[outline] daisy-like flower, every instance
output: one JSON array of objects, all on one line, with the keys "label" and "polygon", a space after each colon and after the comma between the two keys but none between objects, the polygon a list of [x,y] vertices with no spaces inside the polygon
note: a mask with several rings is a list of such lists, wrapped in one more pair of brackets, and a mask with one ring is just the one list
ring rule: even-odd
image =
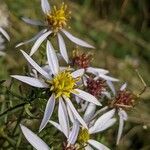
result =
[{"label": "daisy-like flower", "polygon": [[40,150],[50,150],[49,146],[39,137],[29,129],[23,125],[20,125],[22,131],[25,137],[28,141],[35,149]]},{"label": "daisy-like flower", "polygon": [[95,97],[88,93],[79,89],[78,90],[77,83],[84,72],[82,69],[78,70],[75,71],[71,73],[70,71],[66,70],[61,71],[59,65],[57,57],[54,49],[49,41],[47,43],[47,49],[46,47],[48,63],[51,70],[52,74],[50,74],[41,68],[29,55],[22,51],[22,52],[24,56],[32,67],[40,73],[43,77],[38,79],[39,78],[30,77],[26,76],[14,75],[12,77],[17,79],[34,87],[43,88],[48,88],[52,94],[51,95],[47,103],[43,118],[40,127],[40,131],[45,127],[49,120],[53,112],[55,104],[58,100],[61,112],[57,113],[60,114],[59,117],[63,118],[62,114],[64,114],[64,118],[65,116],[65,110],[66,105],[68,106],[81,124],[85,127],[87,127],[84,121],[79,114],[73,105],[70,99],[71,94],[75,95],[81,98],[86,101],[93,103],[100,106],[101,105],[100,103]]},{"label": "daisy-like flower", "polygon": [[[77,141],[79,144],[84,146],[85,148],[85,150],[93,150],[93,148],[97,149],[98,150],[108,150],[110,149],[106,147],[106,146],[99,142],[92,139],[91,140],[91,135],[93,135],[93,134],[101,132],[107,129],[113,125],[116,121],[115,117],[114,119],[113,117],[115,113],[115,109],[111,110],[107,112],[101,116],[96,120],[93,121],[95,122],[92,122],[88,123],[88,129],[87,129],[83,127],[81,127],[78,135]],[[89,109],[87,114],[91,114],[92,108],[91,110]],[[86,115],[85,113],[84,117]],[[87,122],[87,120],[84,121]]]},{"label": "daisy-like flower", "polygon": [[[68,145],[69,147],[69,144],[74,144],[75,146],[78,145],[77,143],[79,143],[79,145],[82,145],[85,149],[86,150],[90,150],[94,149],[91,147],[93,147],[99,150],[109,150],[109,148],[108,148],[102,144],[92,139],[91,140],[91,135],[97,133],[101,132],[107,129],[113,125],[116,121],[115,117],[114,119],[113,117],[115,113],[115,109],[111,110],[112,111],[107,112],[101,116],[95,121],[96,120],[89,122],[89,117],[93,117],[90,115],[93,113],[93,109],[90,108],[92,107],[88,107],[84,115],[84,120],[87,124],[88,128],[83,127],[83,125],[80,129],[80,124],[77,122],[76,117],[72,114],[70,110],[68,110],[69,112],[69,116],[73,124],[73,128],[71,133],[69,137],[67,138],[69,143]],[[64,123],[59,124],[53,121],[48,121],[59,130],[65,134],[66,131],[65,128],[63,128],[64,124],[63,126]],[[63,132],[62,128],[63,129],[65,130]],[[79,148],[80,150],[80,147]]]},{"label": "daisy-like flower", "polygon": [[73,42],[78,45],[85,47],[91,48],[95,48],[84,41],[72,35],[72,34],[65,30],[66,27],[70,18],[70,12],[68,11],[67,4],[66,6],[63,2],[60,8],[58,8],[55,6],[52,8],[50,8],[50,6],[47,0],[41,0],[41,6],[45,16],[45,18],[44,22],[41,22],[36,20],[32,20],[27,18],[23,18],[23,20],[27,23],[31,25],[42,26],[45,28],[36,35],[36,36],[29,40],[21,43],[17,45],[17,47],[28,43],[36,40],[31,50],[30,55],[31,56],[36,52],[43,41],[49,36],[54,37],[52,36],[57,36],[58,38],[58,40],[60,52],[62,56],[65,60],[67,62],[69,61],[65,43],[63,37],[62,38],[62,33],[66,36]]}]

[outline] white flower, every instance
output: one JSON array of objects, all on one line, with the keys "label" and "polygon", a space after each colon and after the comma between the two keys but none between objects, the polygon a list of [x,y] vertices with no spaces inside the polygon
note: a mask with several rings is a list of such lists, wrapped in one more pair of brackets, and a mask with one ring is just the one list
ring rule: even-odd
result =
[{"label": "white flower", "polygon": [[[78,142],[84,144],[85,146],[85,150],[89,150],[93,149],[92,147],[96,148],[98,150],[108,150],[110,149],[106,147],[106,146],[99,142],[92,139],[91,139],[90,135],[101,132],[107,129],[113,125],[116,121],[116,119],[115,118],[111,118],[113,117],[115,113],[115,109],[111,110],[107,112],[101,116],[95,121],[91,124],[92,123],[88,124],[88,129],[87,129],[83,127],[81,129],[78,136]],[[90,113],[87,114],[91,114],[90,111],[91,112],[94,110],[88,110],[89,112]]]},{"label": "white flower", "polygon": [[47,72],[40,67],[30,56],[23,51],[22,52],[24,56],[32,67],[38,71],[43,77],[43,79],[40,78],[40,79],[32,77],[22,76],[16,75],[12,75],[12,77],[17,79],[32,86],[40,88],[49,88],[52,94],[51,95],[47,103],[43,118],[40,127],[40,131],[45,127],[49,120],[52,114],[54,109],[55,103],[58,99],[59,103],[59,109],[60,107],[58,114],[59,114],[59,118],[61,118],[65,119],[66,117],[66,110],[65,112],[66,105],[70,108],[72,112],[76,117],[81,124],[86,128],[88,128],[87,127],[84,121],[79,114],[73,105],[70,99],[70,94],[73,94],[81,98],[86,101],[93,103],[100,106],[101,105],[100,103],[95,97],[88,93],[77,88],[76,87],[77,83],[79,79],[83,74],[84,72],[82,69],[75,71],[71,73],[71,72],[67,70],[61,71],[59,66],[57,57],[54,49],[48,40],[47,45],[47,55],[48,63],[52,73],[52,75]]},{"label": "white flower", "polygon": [[34,133],[26,127],[24,125],[20,125],[22,131],[25,137],[28,141],[35,149],[40,150],[50,150],[49,146],[40,138]]},{"label": "white flower", "polygon": [[67,25],[67,23],[69,18],[70,12],[67,11],[67,6],[63,3],[59,10],[54,6],[55,7],[51,9],[49,4],[47,0],[41,0],[41,6],[45,16],[46,20],[46,22],[36,21],[38,20],[32,20],[28,18],[23,18],[24,21],[29,24],[38,26],[42,26],[44,29],[37,34],[36,36],[29,40],[21,43],[16,46],[17,47],[28,43],[36,40],[31,50],[30,55],[31,56],[36,52],[41,44],[48,36],[52,35],[57,35],[59,46],[60,52],[62,56],[67,63],[69,62],[68,54],[67,53],[66,46],[64,40],[62,36],[62,33],[66,36],[73,42],[78,45],[85,47],[91,48],[95,48],[82,40],[74,36],[63,28]]}]

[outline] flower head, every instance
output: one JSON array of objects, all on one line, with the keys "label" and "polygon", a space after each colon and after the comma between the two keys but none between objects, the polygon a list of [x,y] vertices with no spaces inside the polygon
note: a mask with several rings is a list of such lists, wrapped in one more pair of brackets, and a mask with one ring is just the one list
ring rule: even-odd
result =
[{"label": "flower head", "polygon": [[89,131],[85,128],[81,128],[79,132],[78,138],[78,142],[81,143],[87,143],[90,138],[90,136]]},{"label": "flower head", "polygon": [[54,92],[56,96],[56,98],[58,98],[64,95],[67,97],[70,97],[71,92],[75,92],[76,82],[80,79],[78,78],[73,78],[71,74],[68,70],[65,70],[61,72],[51,80],[48,80],[47,83],[50,83],[50,91]]},{"label": "flower head", "polygon": [[52,10],[46,14],[46,20],[48,25],[51,30],[55,33],[67,26],[67,23],[70,18],[70,11],[68,11],[67,5],[63,3],[62,4],[60,8],[57,8],[55,5]]}]

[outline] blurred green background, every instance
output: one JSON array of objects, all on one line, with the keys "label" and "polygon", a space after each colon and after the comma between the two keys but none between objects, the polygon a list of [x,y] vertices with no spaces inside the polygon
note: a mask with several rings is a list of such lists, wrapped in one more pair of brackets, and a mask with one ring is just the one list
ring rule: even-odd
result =
[{"label": "blurred green background", "polygon": [[[150,83],[150,0],[64,0],[69,6],[72,13],[72,18],[70,23],[71,31],[72,33],[94,45],[95,45],[96,49],[92,51],[95,57],[93,65],[108,69],[113,76],[119,78],[122,83],[126,81],[133,92],[138,93],[142,90],[143,86],[134,69],[138,69],[144,80],[149,87]],[[15,48],[15,45],[30,38],[40,30],[36,27],[25,24],[20,18],[24,16],[36,19],[43,19],[42,12],[40,6],[40,0],[1,0],[0,5],[6,6],[6,12],[9,16],[9,25],[7,29],[11,37],[11,44],[7,43],[5,51],[7,55],[0,58],[0,79],[8,79],[10,74],[14,74],[21,73],[25,64],[25,62],[18,49]],[[138,102],[136,107],[129,111],[129,119],[125,127],[120,145],[116,148],[115,144],[117,129],[115,133],[110,130],[106,133],[107,137],[107,145],[113,149],[124,150],[150,150],[150,102],[150,88],[148,87],[145,93],[141,96],[141,100]],[[32,45],[32,44],[26,46],[20,47],[24,50],[29,51]],[[51,4],[58,4],[63,1],[57,0],[50,0]],[[72,51],[72,45],[67,45],[69,50]],[[90,50],[82,48],[85,52]]]}]

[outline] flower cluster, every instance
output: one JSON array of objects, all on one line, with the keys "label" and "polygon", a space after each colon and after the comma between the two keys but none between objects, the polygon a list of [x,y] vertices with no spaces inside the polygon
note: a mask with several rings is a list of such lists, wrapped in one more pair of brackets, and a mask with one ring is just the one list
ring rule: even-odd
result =
[{"label": "flower cluster", "polygon": [[[11,77],[31,86],[31,87],[42,91],[46,98],[46,105],[39,128],[39,132],[42,132],[47,125],[53,126],[61,132],[65,136],[65,140],[62,143],[62,150],[77,150],[81,149],[90,150],[94,148],[98,150],[108,150],[108,147],[98,141],[94,140],[94,135],[106,130],[114,125],[117,121],[116,117],[118,116],[119,120],[119,126],[117,140],[116,144],[119,144],[123,129],[124,121],[128,119],[126,109],[133,107],[136,96],[131,92],[126,89],[127,83],[123,84],[117,92],[113,84],[120,81],[113,77],[109,76],[109,70],[91,66],[93,59],[93,54],[81,52],[79,48],[77,50],[73,50],[73,54],[69,59],[66,43],[62,35],[63,34],[79,47],[80,46],[87,48],[94,48],[93,46],[82,40],[74,36],[65,29],[69,26],[68,23],[71,17],[71,13],[69,10],[67,5],[63,3],[60,7],[55,6],[51,8],[47,0],[41,0],[41,7],[45,18],[43,21],[33,20],[26,18],[22,20],[31,25],[39,26],[43,29],[35,36],[29,40],[18,44],[16,48],[31,42],[35,42],[29,54],[22,50],[21,51],[29,66],[34,72],[30,72],[26,75],[11,75]],[[20,124],[21,129],[26,139],[30,142],[32,146],[38,150],[48,150],[51,148],[44,141],[24,125]],[[46,41],[45,51],[46,57],[45,63],[41,65],[34,60],[32,56],[40,47]],[[52,43],[57,36],[60,54],[55,49]],[[8,34],[0,27],[0,32],[9,40]],[[59,55],[64,60],[65,64],[62,67]],[[52,118],[54,114],[58,116],[58,120],[53,121]]]}]

